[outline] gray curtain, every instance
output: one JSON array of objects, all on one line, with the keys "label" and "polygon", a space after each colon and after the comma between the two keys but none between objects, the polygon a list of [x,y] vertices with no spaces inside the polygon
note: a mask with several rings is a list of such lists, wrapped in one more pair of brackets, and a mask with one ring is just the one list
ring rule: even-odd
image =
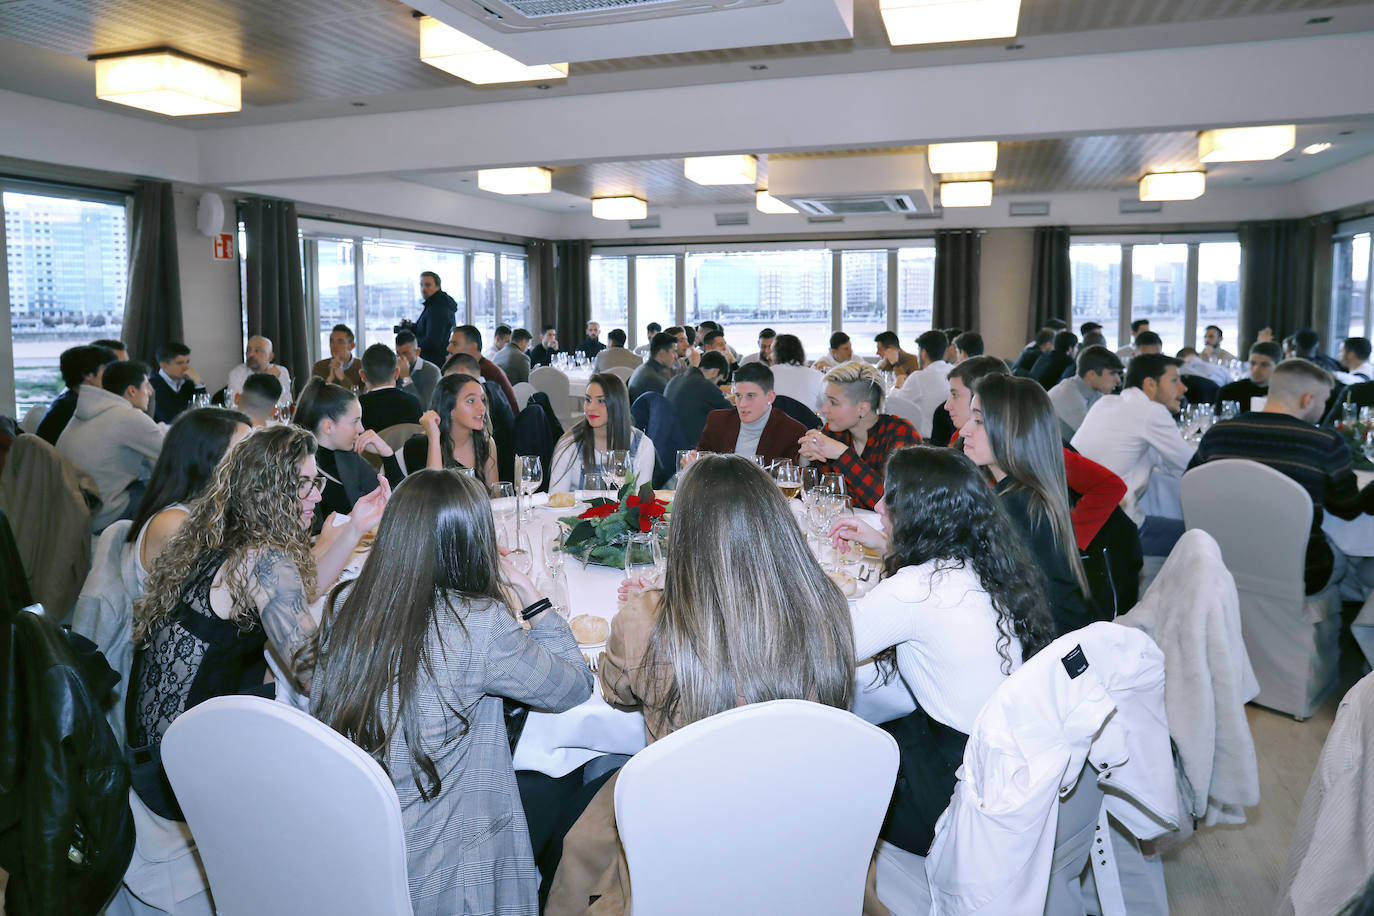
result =
[{"label": "gray curtain", "polygon": [[132,357],[155,366],[158,347],[169,342],[183,342],[183,327],[173,189],[170,182],[140,180],[135,185],[129,232],[129,267],[125,313],[122,336]]},{"label": "gray curtain", "polygon": [[1029,340],[1054,317],[1069,323],[1071,302],[1070,233],[1069,227],[1038,227],[1034,231],[1031,281],[1029,295],[1030,306],[1027,334]]},{"label": "gray curtain", "polygon": [[593,244],[588,240],[556,241],[556,265],[555,269],[556,311],[552,323],[556,324],[560,344],[565,351],[574,348],[584,337],[586,324],[590,317],[590,276],[589,261]]},{"label": "gray curtain", "polygon": [[537,337],[542,324],[556,321],[555,242],[538,240],[526,244],[530,299],[532,306],[531,323],[528,330]]},{"label": "gray curtain", "polygon": [[938,230],[935,236],[934,296],[932,326],[936,328],[957,327],[967,329],[979,328],[980,267],[981,257],[980,231],[974,229]]},{"label": "gray curtain", "polygon": [[1330,297],[1333,219],[1328,215],[1310,218],[1244,223],[1239,230],[1242,252],[1242,298],[1239,327],[1241,352],[1246,352],[1260,329],[1271,327],[1277,340],[1304,327],[1316,327]]},{"label": "gray curtain", "polygon": [[287,367],[297,391],[309,380],[310,370],[306,314],[296,204],[289,201],[253,198],[238,203],[238,218],[244,226],[246,239],[245,290],[248,335],[265,335],[272,340],[277,364]]}]

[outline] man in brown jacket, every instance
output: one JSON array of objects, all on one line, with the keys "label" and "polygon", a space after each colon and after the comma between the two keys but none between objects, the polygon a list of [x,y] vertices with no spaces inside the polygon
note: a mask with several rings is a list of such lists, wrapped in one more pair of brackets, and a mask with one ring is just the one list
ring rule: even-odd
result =
[{"label": "man in brown jacket", "polygon": [[719,453],[766,457],[769,461],[787,460],[796,461],[799,453],[799,441],[806,431],[805,427],[781,411],[771,409],[775,398],[772,369],[761,363],[747,363],[735,372],[734,388],[736,405],[734,410],[716,410],[709,413],[697,449]]}]

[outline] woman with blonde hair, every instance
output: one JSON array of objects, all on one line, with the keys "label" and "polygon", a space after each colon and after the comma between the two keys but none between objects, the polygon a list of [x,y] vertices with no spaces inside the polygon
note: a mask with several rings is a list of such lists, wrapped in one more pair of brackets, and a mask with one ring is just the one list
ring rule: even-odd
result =
[{"label": "woman with blonde hair", "polygon": [[[676,495],[667,551],[670,559],[662,589],[646,588],[643,580],[627,580],[621,588],[627,602],[614,619],[599,671],[603,694],[616,708],[643,710],[649,743],[702,718],[746,704],[786,698],[803,699],[847,710],[852,699],[855,658],[852,625],[846,598],[819,567],[787,504],[768,474],[746,458],[731,455],[702,457],[684,474]],[[549,895],[547,914],[582,913],[590,896],[601,895],[594,912],[623,913],[629,904],[628,879],[613,822],[614,779],[605,783],[563,841],[563,855]]]},{"label": "woman with blonde hair", "polygon": [[881,412],[886,398],[881,375],[875,367],[863,361],[851,361],[837,367],[825,375],[825,392],[821,412],[826,424],[824,430],[810,430],[799,439],[801,456],[820,466],[822,473],[834,473],[843,476],[846,492],[855,508],[872,509],[883,496],[885,468],[888,458],[895,450],[923,442],[920,435],[909,421]]},{"label": "woman with blonde hair", "polygon": [[129,747],[134,758],[134,788],[147,807],[165,819],[183,820],[161,764],[160,745],[165,731],[180,714],[211,697],[238,694],[276,695],[263,650],[269,650],[293,689],[308,694],[314,662],[313,637],[315,626],[307,606],[317,595],[317,582],[333,583],[362,535],[379,521],[390,489],[384,483],[353,507],[349,523],[331,529],[317,558],[312,552],[308,532],[324,481],[315,463],[316,439],[298,427],[275,427],[255,432],[233,447],[217,468],[210,487],[190,504],[187,518],[159,555],[134,610],[135,649],[127,711]]},{"label": "woman with blonde hair", "polygon": [[402,805],[411,900],[415,914],[491,913],[536,915],[538,879],[511,761],[502,698],[554,713],[569,709],[589,697],[593,680],[567,622],[537,595],[532,581],[499,555],[486,487],[468,476],[427,468],[406,477],[383,517],[376,543],[357,580],[335,589],[319,631],[318,661],[311,701],[312,713],[377,758],[390,775]]},{"label": "woman with blonde hair", "polygon": [[1063,448],[1058,421],[1045,390],[1033,380],[994,374],[975,382],[970,418],[961,431],[965,454],[992,475],[995,490],[1035,558],[1048,586],[1047,596],[1059,635],[1085,626],[1097,617],[1088,600],[1090,589],[1082,564],[1070,513]]}]

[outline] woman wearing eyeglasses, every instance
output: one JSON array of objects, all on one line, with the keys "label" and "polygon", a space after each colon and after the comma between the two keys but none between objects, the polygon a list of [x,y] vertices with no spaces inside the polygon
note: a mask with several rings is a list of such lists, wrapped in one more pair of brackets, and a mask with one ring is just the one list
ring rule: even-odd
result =
[{"label": "woman wearing eyeglasses", "polygon": [[825,429],[808,431],[799,441],[801,456],[814,464],[820,464],[824,472],[843,475],[846,492],[855,508],[872,509],[883,496],[885,470],[888,457],[897,449],[922,443],[922,437],[908,421],[882,412],[886,392],[877,368],[863,361],[852,361],[836,367],[826,375],[821,414],[826,422]]},{"label": "woman wearing eyeglasses", "polygon": [[313,640],[315,625],[307,606],[336,580],[363,534],[378,523],[391,491],[385,480],[353,506],[348,524],[330,528],[312,552],[308,531],[322,492],[314,436],[298,427],[275,427],[256,432],[235,446],[218,466],[211,486],[190,504],[187,519],[163,549],[148,577],[144,597],[134,605],[134,654],[127,711],[128,743],[135,760],[134,787],[143,803],[160,817],[179,822],[183,817],[160,764],[160,744],[166,729],[184,711],[215,696],[242,694],[275,696],[274,684],[267,678],[266,647],[296,691],[308,695],[314,663]]}]

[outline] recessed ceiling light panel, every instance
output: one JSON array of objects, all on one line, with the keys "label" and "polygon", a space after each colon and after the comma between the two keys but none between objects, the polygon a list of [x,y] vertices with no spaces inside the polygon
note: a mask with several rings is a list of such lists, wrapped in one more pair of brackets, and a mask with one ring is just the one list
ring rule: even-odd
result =
[{"label": "recessed ceiling light panel", "polygon": [[170,116],[185,116],[241,111],[242,71],[198,59],[169,48],[158,48],[128,54],[92,55],[89,59],[95,62],[97,98]]},{"label": "recessed ceiling light panel", "polygon": [[527,65],[431,17],[421,17],[420,22],[420,57],[422,61],[466,81],[477,84],[513,83],[567,78],[569,68],[567,63]]},{"label": "recessed ceiling light panel", "polygon": [[1016,37],[1021,0],[880,0],[880,11],[891,45],[904,45],[959,42]]},{"label": "recessed ceiling light panel", "polygon": [[1294,125],[1275,125],[1269,126],[1208,130],[1199,135],[1199,160],[1205,163],[1216,162],[1255,161],[1271,160],[1292,149],[1296,141],[1296,130]]},{"label": "recessed ceiling light panel", "polygon": [[1149,173],[1141,178],[1139,185],[1139,201],[1175,201],[1192,200],[1202,196],[1205,190],[1205,173],[1200,171],[1189,171],[1185,172]]},{"label": "recessed ceiling light panel", "polygon": [[761,213],[778,215],[798,213],[797,209],[782,201],[771,196],[767,190],[756,190],[756,209]]},{"label": "recessed ceiling light panel", "polygon": [[932,144],[928,146],[928,160],[931,171],[938,174],[991,172],[996,170],[998,147],[997,141],[975,141],[971,142]]},{"label": "recessed ceiling light panel", "polygon": [[549,193],[551,189],[551,170],[543,167],[516,167],[518,168],[484,169],[478,171],[478,187],[483,190],[504,195],[515,195]]},{"label": "recessed ceiling light panel", "polygon": [[647,203],[644,199],[634,196],[592,198],[592,211],[594,217],[606,220],[641,220],[647,218]]},{"label": "recessed ceiling light panel", "polygon": [[1302,153],[1309,155],[1315,155],[1326,151],[1330,149],[1332,145],[1330,142],[1317,142],[1309,145],[1303,148]]},{"label": "recessed ceiling light panel", "polygon": [[968,182],[946,182],[940,184],[940,200],[943,208],[977,207],[991,206],[993,187],[992,181],[972,181]]},{"label": "recessed ceiling light panel", "polygon": [[689,157],[684,160],[684,173],[689,180],[704,186],[739,185],[751,185],[755,183],[757,167],[756,157],[752,155],[724,155],[726,156]]}]

